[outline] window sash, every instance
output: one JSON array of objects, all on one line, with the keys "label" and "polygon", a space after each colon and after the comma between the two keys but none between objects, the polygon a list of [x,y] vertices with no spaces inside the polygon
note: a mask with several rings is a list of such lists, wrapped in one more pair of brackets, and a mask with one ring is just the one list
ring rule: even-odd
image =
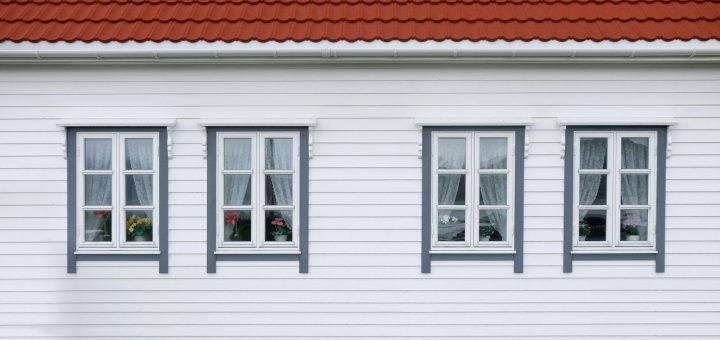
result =
[{"label": "window sash", "polygon": [[[628,132],[611,131],[607,132],[575,132],[574,137],[573,174],[573,249],[584,249],[631,250],[632,248],[645,249],[655,247],[655,226],[657,158],[657,132]],[[627,209],[644,209],[648,211],[647,241],[621,241],[621,211]],[[621,169],[622,148],[621,144],[622,138],[630,137],[648,138],[648,169]],[[621,204],[621,174],[648,174],[648,205],[627,205]],[[580,138],[607,138],[607,169],[603,170],[595,169],[579,169],[581,157]],[[580,174],[605,174],[607,178],[607,205],[580,205]],[[580,241],[579,234],[579,222],[580,210],[589,210],[606,210],[606,241]]]}]

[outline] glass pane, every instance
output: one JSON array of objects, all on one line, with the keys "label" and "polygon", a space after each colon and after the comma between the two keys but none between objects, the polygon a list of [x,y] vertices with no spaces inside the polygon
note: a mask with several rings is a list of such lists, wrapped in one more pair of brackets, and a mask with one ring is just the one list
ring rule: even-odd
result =
[{"label": "glass pane", "polygon": [[126,213],[126,242],[148,242],[153,240],[153,211],[151,210],[146,211],[134,210],[128,210]]},{"label": "glass pane", "polygon": [[[607,214],[605,210],[580,210],[579,226],[581,226],[580,241],[606,241],[607,218]],[[584,237],[583,239],[583,233],[585,233]]]},{"label": "glass pane", "polygon": [[265,210],[265,240],[268,241],[284,242],[293,240],[292,229],[292,210]]},{"label": "glass pane", "polygon": [[580,169],[607,169],[607,138],[580,138]]},{"label": "glass pane", "polygon": [[621,165],[623,169],[648,169],[649,157],[649,138],[643,137],[635,137],[631,138],[622,138],[621,144],[622,148]]},{"label": "glass pane", "polygon": [[626,210],[621,210],[621,241],[648,241],[648,210],[642,209],[628,209]]},{"label": "glass pane", "polygon": [[85,206],[112,206],[112,175],[85,175]]},{"label": "glass pane", "polygon": [[465,205],[465,181],[466,175],[462,174],[454,174],[450,175],[438,175],[438,205]]},{"label": "glass pane", "polygon": [[579,181],[579,197],[580,205],[607,205],[607,175],[593,174],[581,174]]},{"label": "glass pane", "polygon": [[247,210],[229,210],[224,212],[224,241],[247,242],[251,241],[251,211]]},{"label": "glass pane", "polygon": [[479,147],[479,165],[480,169],[507,169],[507,154],[508,142],[507,138],[480,138]]},{"label": "glass pane", "polygon": [[480,192],[478,205],[503,205],[507,204],[507,174],[480,174],[479,177]]},{"label": "glass pane", "polygon": [[648,174],[621,174],[621,205],[648,205]]},{"label": "glass pane", "polygon": [[438,241],[465,241],[465,210],[438,210]]},{"label": "glass pane", "polygon": [[290,170],[293,168],[292,155],[292,138],[265,138],[265,167],[269,170]]},{"label": "glass pane", "polygon": [[112,140],[109,138],[104,138],[100,139],[96,138],[88,138],[84,140],[85,166],[85,170],[112,170]]},{"label": "glass pane", "polygon": [[251,164],[252,154],[251,147],[252,149],[252,140],[248,138],[226,138],[224,141],[224,170],[249,170],[252,168]]},{"label": "glass pane", "polygon": [[141,139],[134,138],[125,140],[126,166],[125,164],[127,170],[153,170],[153,140],[149,138],[143,138]]},{"label": "glass pane", "polygon": [[85,231],[84,240],[87,242],[108,242],[112,241],[112,211],[90,210],[84,212],[84,226]]},{"label": "glass pane", "polygon": [[479,210],[479,236],[481,242],[492,241],[507,241],[507,210]]},{"label": "glass pane", "polygon": [[265,205],[281,205],[286,206],[293,205],[293,175],[266,175],[265,188]]},{"label": "glass pane", "polygon": [[131,206],[151,206],[153,203],[153,175],[126,175],[126,205]]},{"label": "glass pane", "polygon": [[466,138],[438,138],[438,169],[466,169]]},{"label": "glass pane", "polygon": [[229,206],[242,206],[251,204],[251,175],[224,175],[224,205]]}]

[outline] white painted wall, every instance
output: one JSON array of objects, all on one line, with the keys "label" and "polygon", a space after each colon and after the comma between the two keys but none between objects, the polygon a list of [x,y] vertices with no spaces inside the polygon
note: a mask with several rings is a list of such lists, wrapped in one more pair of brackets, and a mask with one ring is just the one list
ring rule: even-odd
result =
[{"label": "white painted wall", "polygon": [[[471,65],[181,66],[4,66],[0,66],[0,338],[39,337],[100,338],[104,336],[165,337],[347,337],[467,338],[628,339],[665,338],[719,339],[720,335],[720,70],[717,66],[639,65]],[[581,115],[677,116],[678,125],[673,134],[673,155],[668,161],[666,274],[655,274],[653,262],[575,262],[573,274],[562,274],[563,161],[560,157],[560,130],[554,116]],[[511,262],[434,262],[432,274],[420,274],[421,161],[417,156],[416,116],[532,116],[530,156],[526,161],[525,273],[514,275]],[[206,208],[206,172],[199,118],[242,117],[317,117],[310,171],[310,274],[299,274],[295,262],[219,262],[217,274],[205,274]],[[170,274],[159,274],[156,262],[78,262],[78,274],[66,274],[66,162],[61,155],[61,131],[55,126],[62,118],[114,118],[141,119],[145,117],[178,117],[173,156],[169,163]]]}]

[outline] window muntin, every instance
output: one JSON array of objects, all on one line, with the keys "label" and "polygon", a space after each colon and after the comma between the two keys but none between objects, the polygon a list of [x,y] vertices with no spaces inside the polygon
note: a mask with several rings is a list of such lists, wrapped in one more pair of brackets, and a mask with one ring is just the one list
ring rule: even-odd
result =
[{"label": "window muntin", "polygon": [[159,187],[158,168],[159,164],[158,145],[158,133],[78,133],[78,191],[78,227],[77,239],[78,249],[106,251],[148,249],[156,250],[159,246],[158,213],[157,207]]},{"label": "window muntin", "polygon": [[574,195],[573,237],[575,249],[595,249],[600,248],[608,250],[619,249],[627,250],[633,247],[644,249],[654,247],[655,231],[655,221],[654,212],[656,208],[656,136],[656,132],[575,132],[576,153],[574,157]]},{"label": "window muntin", "polygon": [[478,250],[502,248],[513,249],[513,211],[512,207],[514,187],[514,133],[488,132],[433,132],[432,187],[433,202],[432,221],[432,250]]},{"label": "window muntin", "polygon": [[298,248],[299,228],[294,221],[298,221],[298,201],[299,185],[297,168],[299,164],[299,132],[219,132],[217,136],[218,154],[218,203],[217,236],[218,248],[227,250],[235,248],[250,249],[277,249]]}]

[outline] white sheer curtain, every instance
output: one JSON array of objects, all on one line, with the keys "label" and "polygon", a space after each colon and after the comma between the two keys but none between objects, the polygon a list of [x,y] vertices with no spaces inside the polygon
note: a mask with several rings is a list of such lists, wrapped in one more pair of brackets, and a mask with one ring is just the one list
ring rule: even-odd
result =
[{"label": "white sheer curtain", "polygon": [[[292,154],[293,148],[292,139],[286,138],[266,138],[265,159],[266,169],[271,170],[289,170],[293,168],[293,161]],[[272,187],[272,192],[278,205],[292,205],[293,200],[292,185],[293,184],[292,175],[272,175],[265,178],[269,180]],[[281,210],[280,213],[288,226],[292,226],[292,211],[288,210]]]},{"label": "white sheer curtain", "polygon": [[[480,169],[503,169],[507,168],[507,138],[481,138],[479,145]],[[507,174],[482,174],[479,176],[481,200],[478,204],[485,205],[503,205],[507,204]],[[496,231],[502,236],[502,240],[507,240],[507,210],[502,210],[494,209],[492,210],[485,210],[491,223]]]},{"label": "white sheer curtain", "polygon": [[[465,159],[466,158],[465,143],[465,138],[440,138],[438,141],[438,169],[464,169],[466,164]],[[438,182],[438,205],[455,205],[455,202],[463,175],[440,175]]]},{"label": "white sheer curtain", "polygon": [[[152,139],[144,139],[126,139],[126,164],[127,170],[151,170],[153,167],[153,144]],[[134,191],[139,205],[144,206],[149,206],[153,204],[152,198],[153,194],[153,175],[131,175],[134,186]]]},{"label": "white sheer curtain", "polygon": [[[642,174],[623,174],[621,177],[621,204],[626,205],[644,205],[648,204],[648,175]],[[622,169],[648,169],[648,138],[623,138],[621,146]],[[638,230],[640,231],[641,239],[647,240],[647,230],[646,226],[647,214],[647,210],[630,209],[623,211],[626,219],[633,220],[634,223],[641,222],[643,226],[638,226]]]},{"label": "white sheer curtain", "polygon": [[[580,143],[580,169],[603,169],[605,164],[607,149],[607,139],[603,138],[581,138]],[[584,176],[580,176],[579,196],[579,201],[582,204],[589,202],[594,202],[597,197],[603,177],[602,175],[588,175]],[[580,219],[584,218],[589,211],[580,210]]]},{"label": "white sheer curtain", "polygon": [[251,169],[251,151],[252,143],[250,138],[228,138],[224,140],[224,170],[246,170]]},{"label": "white sheer curtain", "polygon": [[[85,170],[112,170],[112,139],[86,139],[84,146]],[[112,206],[112,175],[85,175],[85,205],[90,206]],[[103,234],[103,230],[101,224],[104,219],[95,217],[94,213],[86,215],[85,222],[85,234],[86,240],[91,241]]]}]

